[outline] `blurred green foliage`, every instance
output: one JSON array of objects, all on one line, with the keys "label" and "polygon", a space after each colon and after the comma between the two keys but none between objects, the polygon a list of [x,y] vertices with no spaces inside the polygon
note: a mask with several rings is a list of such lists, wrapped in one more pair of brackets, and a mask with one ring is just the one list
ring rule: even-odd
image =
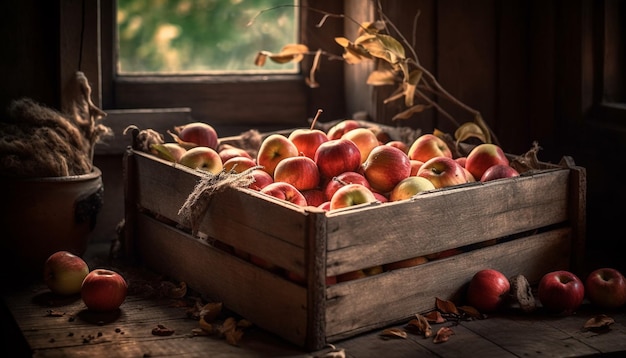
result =
[{"label": "blurred green foliage", "polygon": [[260,68],[254,65],[254,59],[259,49],[268,49],[272,51],[279,52],[283,45],[297,42],[297,7],[283,6],[263,13],[257,17],[252,25],[248,26],[249,22],[261,11],[287,4],[298,4],[297,0],[117,0],[118,6],[117,18],[118,28],[118,72],[123,74],[140,73],[203,73],[215,71],[294,71],[297,66],[272,65]]}]

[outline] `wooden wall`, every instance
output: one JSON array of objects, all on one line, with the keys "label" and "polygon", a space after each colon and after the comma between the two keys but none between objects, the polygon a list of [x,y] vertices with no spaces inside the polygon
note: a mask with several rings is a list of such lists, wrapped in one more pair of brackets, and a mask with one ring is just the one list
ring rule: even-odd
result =
[{"label": "wooden wall", "polygon": [[[593,117],[595,72],[593,63],[592,11],[595,3],[590,0],[475,0],[384,0],[384,10],[403,33],[411,40],[414,14],[421,12],[416,29],[416,48],[422,64],[433,73],[450,93],[480,112],[493,129],[507,152],[520,154],[528,149],[536,139],[544,149],[540,153],[540,160],[556,162],[564,155],[572,155],[578,164],[588,168],[588,212],[589,243],[593,246],[618,244],[625,236],[621,227],[624,212],[611,207],[622,207],[626,197],[626,190],[620,179],[626,165],[625,132],[622,125],[608,125]],[[53,1],[24,0],[1,3],[0,8],[0,22],[3,48],[0,65],[3,86],[0,90],[0,103],[4,107],[10,99],[27,95],[54,106],[59,103],[60,69],[58,28],[60,3]],[[398,108],[393,105],[383,106],[380,101],[389,94],[389,89],[380,88],[375,91],[346,91],[347,113],[366,108],[375,120],[388,124]],[[408,120],[406,124],[428,130],[435,128],[450,130],[449,124],[433,112]],[[117,203],[120,199],[118,157],[106,157],[107,175],[113,178],[111,191],[116,196],[104,199]],[[330,98],[312,95],[308,100],[309,114]],[[346,88],[360,86],[351,82],[359,77],[347,71]],[[348,0],[346,6],[360,7],[359,0]],[[463,112],[453,108],[449,111],[461,117]],[[119,207],[112,207],[112,215],[119,215]],[[612,236],[600,235],[609,231],[617,232]]]}]

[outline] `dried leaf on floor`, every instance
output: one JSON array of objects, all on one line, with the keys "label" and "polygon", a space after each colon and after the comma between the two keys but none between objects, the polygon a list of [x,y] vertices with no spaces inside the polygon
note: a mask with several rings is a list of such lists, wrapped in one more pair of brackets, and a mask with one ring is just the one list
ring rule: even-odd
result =
[{"label": "dried leaf on floor", "polygon": [[610,325],[614,324],[615,322],[613,318],[604,314],[600,314],[593,317],[586,321],[582,329],[595,332],[599,332],[606,331],[610,330]]},{"label": "dried leaf on floor", "polygon": [[48,310],[46,316],[49,317],[60,317],[66,314],[64,313],[66,312],[55,310]]},{"label": "dried leaf on floor", "polygon": [[408,324],[409,329],[416,330],[420,334],[427,338],[432,335],[432,328],[425,316],[419,314],[415,314],[416,318],[412,319]]},{"label": "dried leaf on floor", "polygon": [[471,319],[483,319],[485,316],[481,313],[475,308],[471,306],[460,306],[456,308],[463,313],[463,316],[468,317]]},{"label": "dried leaf on floor", "polygon": [[452,301],[445,300],[439,299],[441,298],[436,298],[436,308],[443,313],[453,314],[457,315],[461,315],[460,314],[456,306]]},{"label": "dried leaf on floor", "polygon": [[454,333],[454,332],[451,328],[447,327],[441,327],[437,332],[433,340],[434,343],[442,343],[448,341],[450,336],[455,334]]},{"label": "dried leaf on floor", "polygon": [[424,315],[428,322],[433,323],[442,323],[446,322],[446,319],[440,314],[442,313],[436,310],[434,310],[429,312]]},{"label": "dried leaf on floor", "polygon": [[158,336],[169,336],[173,334],[174,334],[175,331],[172,329],[170,329],[165,326],[161,324],[158,324],[157,326],[152,329],[152,334]]},{"label": "dried leaf on floor", "polygon": [[223,306],[222,302],[210,302],[201,307],[199,312],[199,316],[207,322],[214,322],[219,315],[221,314]]},{"label": "dried leaf on floor", "polygon": [[383,330],[380,335],[383,337],[388,338],[401,338],[405,339],[407,338],[407,334],[404,330],[397,328],[390,328]]},{"label": "dried leaf on floor", "polygon": [[235,329],[227,331],[224,335],[226,342],[234,346],[238,346],[243,336],[244,331],[241,329]]},{"label": "dried leaf on floor", "polygon": [[333,345],[329,345],[331,349],[323,354],[324,355],[317,355],[313,357],[315,358],[344,358],[346,357],[344,348],[337,348]]}]

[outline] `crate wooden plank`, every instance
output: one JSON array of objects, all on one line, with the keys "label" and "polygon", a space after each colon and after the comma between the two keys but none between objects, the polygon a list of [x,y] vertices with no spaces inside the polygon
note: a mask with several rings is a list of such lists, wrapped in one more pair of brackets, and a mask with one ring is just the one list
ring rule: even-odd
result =
[{"label": "crate wooden plank", "polygon": [[563,169],[481,184],[460,186],[451,190],[440,190],[417,196],[413,200],[394,203],[386,203],[373,210],[369,208],[328,214],[328,274],[334,275],[382,264],[434,253],[475,243],[564,222],[568,219],[569,194],[568,190],[569,170]]},{"label": "crate wooden plank", "polygon": [[544,273],[556,269],[568,269],[571,249],[571,231],[568,227],[502,243],[409,268],[390,271],[362,279],[329,286],[327,292],[326,329],[330,341],[341,339],[351,335],[392,324],[415,314],[433,309],[436,297],[444,299],[459,299],[461,290],[469,281],[475,272],[484,268],[493,268],[499,270],[508,276],[523,274],[532,282],[537,282]]},{"label": "crate wooden plank", "polygon": [[[282,239],[300,247],[304,246],[303,230],[306,221],[303,215],[304,209],[254,191],[229,191],[216,193],[216,197],[211,201],[218,204],[209,207],[209,211],[205,216],[206,222],[202,223],[201,230],[213,238],[219,235],[220,221],[229,220],[242,226],[248,226],[261,233]],[[181,224],[181,219],[177,213],[202,176],[199,172],[180,165],[176,165],[144,153],[133,151],[131,155],[136,163],[138,200],[139,206]],[[275,222],[280,218],[280,226]]]},{"label": "crate wooden plank", "polygon": [[190,286],[245,317],[259,326],[273,332],[297,344],[304,345],[307,332],[307,293],[306,289],[213,247],[200,240],[175,229],[145,215],[138,215],[136,240],[142,261],[149,267],[178,280],[184,281]]}]

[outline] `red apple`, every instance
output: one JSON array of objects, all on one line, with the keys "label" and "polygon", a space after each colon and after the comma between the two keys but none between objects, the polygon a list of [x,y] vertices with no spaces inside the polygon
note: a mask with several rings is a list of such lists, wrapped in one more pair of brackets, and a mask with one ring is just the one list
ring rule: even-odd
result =
[{"label": "red apple", "polygon": [[584,284],[576,275],[571,272],[564,270],[559,270],[546,273],[541,279],[537,291],[537,296],[543,307],[554,313],[566,315],[574,313],[581,306],[585,293]]},{"label": "red apple", "polygon": [[305,198],[307,202],[307,205],[312,206],[318,207],[323,203],[327,201],[326,197],[323,191],[320,189],[314,188],[316,189],[305,190],[301,191]]},{"label": "red apple", "polygon": [[151,149],[156,153],[155,155],[160,158],[172,162],[179,162],[181,157],[186,151],[186,149],[177,143],[163,143],[161,144],[155,144],[151,145]]},{"label": "red apple", "polygon": [[473,175],[475,179],[480,180],[487,169],[493,165],[500,164],[509,165],[509,161],[504,152],[499,146],[489,143],[484,143],[478,145],[471,150],[466,159],[465,168]]},{"label": "red apple", "polygon": [[435,189],[434,184],[429,180],[423,177],[417,176],[409,176],[396,185],[389,195],[389,201],[397,201],[411,198],[417,194],[421,192]]},{"label": "red apple", "polygon": [[327,134],[318,129],[307,128],[300,128],[294,130],[289,134],[288,139],[292,141],[295,145],[300,153],[312,159],[314,159],[315,152],[320,145],[328,140]]},{"label": "red apple", "polygon": [[355,270],[357,271],[353,271],[337,275],[336,278],[336,282],[339,283],[364,278],[368,276],[363,270]]},{"label": "red apple", "polygon": [[355,183],[365,185],[368,189],[372,188],[367,180],[363,175],[356,172],[348,171],[349,172],[344,172],[334,177],[325,185],[324,190],[325,195],[327,200],[330,200],[337,189],[347,184],[351,184]]},{"label": "red apple", "polygon": [[125,300],[127,294],[128,286],[126,281],[123,276],[113,270],[103,269],[94,269],[85,278],[82,283],[81,292],[82,299],[88,309],[95,311],[107,312],[117,310]]},{"label": "red apple", "polygon": [[476,182],[476,180],[472,174],[464,167],[463,167],[466,177],[468,183],[472,182]]},{"label": "red apple", "polygon": [[403,141],[397,140],[393,140],[386,143],[384,144],[387,145],[392,146],[397,148],[408,154],[408,152],[409,146],[405,143]]},{"label": "red apple", "polygon": [[425,162],[434,157],[443,157],[452,158],[452,153],[445,141],[433,134],[426,133],[420,136],[411,144],[407,153],[410,159],[418,160]]},{"label": "red apple", "polygon": [[216,150],[218,143],[218,136],[216,130],[209,124],[201,122],[195,122],[179,126],[174,127],[176,134],[170,133],[178,143],[186,147],[201,146],[208,147]]},{"label": "red apple", "polygon": [[510,283],[507,277],[502,273],[494,269],[483,269],[475,273],[470,282],[467,291],[467,300],[469,305],[484,313],[488,313],[497,311],[502,308],[510,288]]},{"label": "red apple", "polygon": [[601,308],[612,309],[618,308],[626,304],[626,279],[622,273],[616,269],[607,267],[603,267],[592,271],[587,277],[584,284],[586,296],[591,303]]},{"label": "red apple", "polygon": [[348,171],[355,171],[361,165],[361,157],[359,149],[354,142],[346,139],[336,139],[334,140],[330,140],[320,145],[315,153],[314,160],[316,162],[322,178],[331,178]]},{"label": "red apple", "polygon": [[410,160],[411,164],[411,171],[410,176],[416,176],[419,170],[424,163],[424,162],[417,160],[412,159]]},{"label": "red apple", "polygon": [[292,185],[288,183],[275,181],[261,189],[260,192],[277,198],[283,200],[293,203],[300,206],[307,206],[307,202],[306,199],[300,191]]},{"label": "red apple", "polygon": [[254,182],[248,185],[248,188],[259,191],[266,186],[274,182],[274,181],[271,175],[265,171],[261,169],[254,169],[251,173],[252,177],[254,178]]},{"label": "red apple", "polygon": [[462,157],[454,158],[461,166],[465,167],[466,162],[467,158],[468,157],[464,156]]},{"label": "red apple", "polygon": [[379,145],[372,150],[362,166],[365,178],[368,180],[373,190],[382,193],[388,193],[401,181],[409,176],[411,171],[411,164],[408,155],[401,150],[391,146]]},{"label": "red apple", "polygon": [[250,157],[239,156],[235,156],[223,162],[223,168],[225,172],[230,172],[232,171],[236,173],[240,173],[244,171],[253,167],[257,166],[256,162]]},{"label": "red apple", "polygon": [[467,179],[465,173],[464,168],[455,161],[454,159],[440,156],[441,157],[435,157],[430,159],[423,164],[417,174],[417,176],[423,177],[431,181],[436,188],[440,188],[467,183]]},{"label": "red apple", "polygon": [[384,270],[386,271],[404,268],[416,266],[423,264],[429,261],[425,256],[418,256],[420,257],[416,257],[402,260],[390,263],[383,265]]},{"label": "red apple", "polygon": [[331,140],[338,139],[345,133],[353,129],[361,127],[358,121],[351,119],[346,119],[339,122],[330,128],[327,133],[327,137]]},{"label": "red apple", "polygon": [[218,150],[218,154],[219,154],[222,161],[224,163],[229,159],[233,158],[234,157],[244,157],[251,158],[252,160],[252,156],[245,150],[244,149],[228,145],[229,146],[223,146],[222,149]]},{"label": "red apple", "polygon": [[520,175],[518,171],[509,165],[507,164],[497,164],[490,167],[485,171],[480,179],[481,182],[486,182],[498,179],[508,178],[515,177]]},{"label": "red apple", "polygon": [[336,190],[330,201],[330,210],[333,210],[366,203],[374,202],[378,201],[371,190],[360,184],[348,184]]},{"label": "red apple", "polygon": [[377,201],[384,203],[389,201],[389,199],[386,195],[373,191],[372,191]]},{"label": "red apple", "polygon": [[188,150],[181,156],[179,163],[184,166],[194,169],[200,169],[217,175],[223,168],[223,164],[219,155],[214,149],[202,146],[198,146]]},{"label": "red apple", "polygon": [[351,130],[343,134],[341,138],[350,140],[356,144],[359,149],[361,156],[361,163],[365,162],[371,150],[378,146],[379,142],[377,138],[375,133],[371,130],[363,127],[359,127]]},{"label": "red apple", "polygon": [[44,264],[43,276],[44,282],[53,293],[61,295],[71,295],[80,293],[82,281],[89,272],[88,264],[82,258],[67,251],[57,251],[48,257]]},{"label": "red apple", "polygon": [[319,205],[318,204],[318,208],[325,211],[329,211],[330,209],[330,201],[326,201]]},{"label": "red apple", "polygon": [[317,165],[313,159],[303,155],[285,158],[278,163],[274,171],[274,182],[285,182],[291,184],[299,190],[307,190],[317,188],[320,181],[320,175]]},{"label": "red apple", "polygon": [[271,134],[262,141],[257,156],[256,164],[263,166],[263,169],[273,177],[275,168],[280,161],[286,158],[298,156],[299,152],[295,144],[285,136],[280,134]]}]

